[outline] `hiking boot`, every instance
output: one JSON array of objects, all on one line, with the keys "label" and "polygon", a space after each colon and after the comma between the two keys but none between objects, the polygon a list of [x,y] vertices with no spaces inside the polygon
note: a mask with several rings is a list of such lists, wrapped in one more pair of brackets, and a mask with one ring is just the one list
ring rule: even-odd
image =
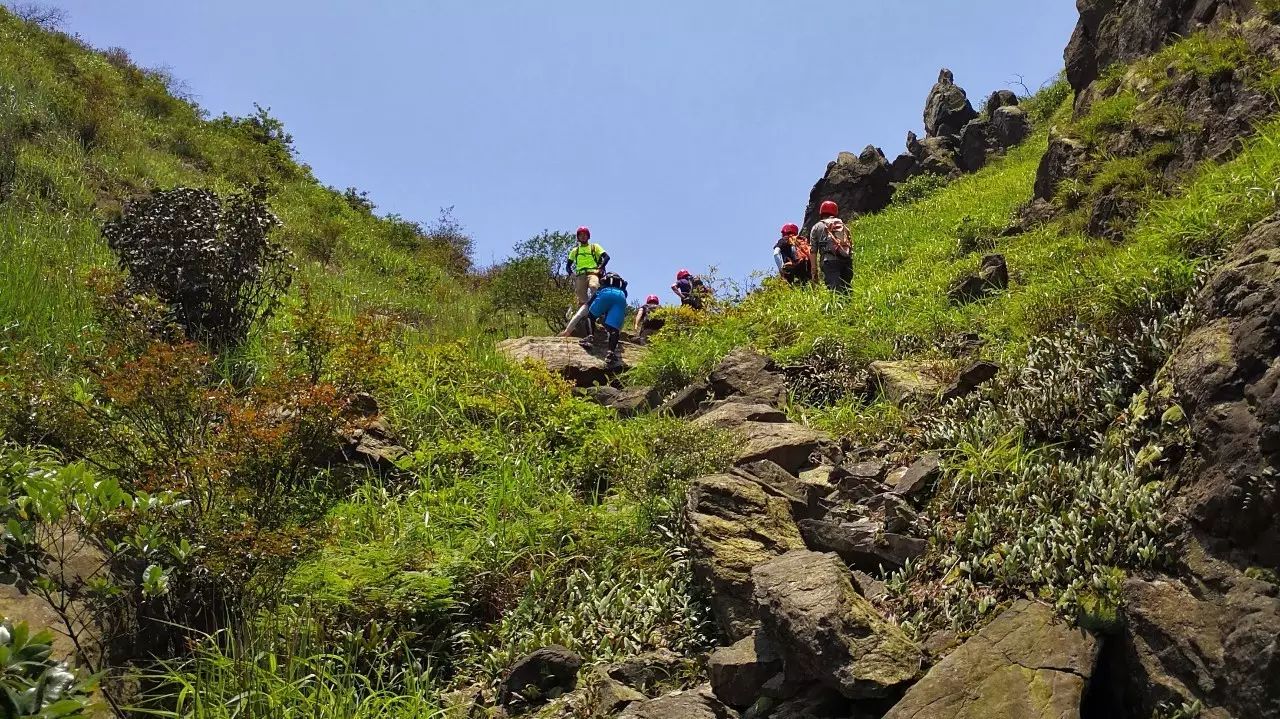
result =
[{"label": "hiking boot", "polygon": [[592,336],[587,336],[587,337],[580,339],[578,343],[584,350],[589,350],[593,348],[594,344],[594,340]]},{"label": "hiking boot", "polygon": [[611,351],[606,354],[606,363],[611,364],[617,364],[621,362],[620,354],[614,351]]}]

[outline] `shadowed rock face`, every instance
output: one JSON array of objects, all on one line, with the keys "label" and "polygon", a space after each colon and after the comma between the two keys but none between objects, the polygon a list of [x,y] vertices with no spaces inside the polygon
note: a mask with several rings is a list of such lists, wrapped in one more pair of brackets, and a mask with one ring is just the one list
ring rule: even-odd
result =
[{"label": "shadowed rock face", "polygon": [[709,687],[701,687],[697,689],[681,692],[651,700],[631,704],[622,714],[618,715],[618,719],[737,719],[738,713],[726,707],[714,696]]},{"label": "shadowed rock face", "polygon": [[938,80],[931,90],[927,99],[923,117],[926,137],[953,136],[959,134],[964,126],[978,116],[963,89],[954,83],[954,75],[948,68],[940,71]]},{"label": "shadowed rock face", "polygon": [[1251,0],[1077,0],[1080,17],[1064,55],[1067,79],[1078,96],[1101,75],[1102,70],[1114,63],[1134,60],[1158,50],[1179,36],[1185,35],[1200,27],[1243,18],[1255,12],[1255,3]]},{"label": "shadowed rock face", "polygon": [[835,554],[805,551],[791,551],[752,570],[755,600],[764,631],[780,649],[789,677],[820,682],[850,699],[885,697],[917,675],[923,658],[919,649],[894,625],[886,621],[870,603],[853,589],[849,571]]},{"label": "shadowed rock face", "polygon": [[810,227],[819,220],[818,210],[822,201],[831,200],[837,202],[843,219],[848,219],[855,215],[880,211],[891,203],[893,190],[890,165],[882,151],[873,146],[867,146],[859,156],[843,151],[834,162],[829,163],[825,175],[813,186],[804,219],[804,227]]},{"label": "shadowed rock face", "polygon": [[1169,361],[1168,368],[1180,404],[1189,420],[1195,449],[1178,472],[1181,499],[1197,529],[1205,535],[1210,551],[1246,566],[1280,567],[1280,496],[1277,485],[1280,474],[1280,219],[1279,215],[1257,226],[1227,259],[1194,300],[1204,323],[1187,337]]},{"label": "shadowed rock face", "polygon": [[1059,620],[1050,607],[1020,600],[935,666],[885,715],[885,719],[1058,719],[1081,716],[1081,704],[1097,660],[1099,643],[1094,637]]}]

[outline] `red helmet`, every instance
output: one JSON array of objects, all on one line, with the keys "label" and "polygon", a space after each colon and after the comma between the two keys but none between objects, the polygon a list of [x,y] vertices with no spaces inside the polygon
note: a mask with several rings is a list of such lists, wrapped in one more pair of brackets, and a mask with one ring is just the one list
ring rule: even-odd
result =
[{"label": "red helmet", "polygon": [[692,276],[690,272],[686,269],[682,269],[677,272],[676,277],[678,279],[686,279]]},{"label": "red helmet", "polygon": [[820,216],[835,216],[839,214],[838,206],[836,202],[828,200],[821,203],[819,212]]},{"label": "red helmet", "polygon": [[646,304],[653,304],[655,305],[660,303],[659,296],[651,294],[646,297]]},{"label": "red helmet", "polygon": [[781,233],[784,236],[799,235],[799,227],[793,223],[787,223],[782,226]]},{"label": "red helmet", "polygon": [[576,229],[575,236],[581,238],[584,234],[587,239],[590,239],[591,235],[590,229],[585,226],[581,226]]}]

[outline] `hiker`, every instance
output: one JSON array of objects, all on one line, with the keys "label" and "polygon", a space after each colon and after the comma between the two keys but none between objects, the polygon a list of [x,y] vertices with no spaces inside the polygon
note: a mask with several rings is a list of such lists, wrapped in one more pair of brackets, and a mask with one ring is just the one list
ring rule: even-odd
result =
[{"label": "hiker", "polygon": [[677,272],[676,282],[670,287],[680,299],[682,304],[696,310],[702,310],[706,289],[701,279],[694,276],[686,269],[682,269]]},{"label": "hiker", "polygon": [[781,277],[791,284],[802,284],[808,282],[811,277],[811,254],[809,241],[801,236],[797,225],[793,223],[787,223],[781,229],[781,236],[774,247],[774,257]]},{"label": "hiker", "polygon": [[[610,257],[598,243],[590,242],[591,234],[589,228],[581,225],[576,231],[577,245],[569,251],[566,261],[566,270],[574,279],[575,297],[580,311],[569,324],[565,332],[571,332],[582,313],[580,309],[587,306],[600,286],[600,277],[605,271]],[[594,319],[588,317],[590,335],[594,333]]]},{"label": "hiker", "polygon": [[[627,282],[616,273],[608,272],[600,279],[600,288],[596,293],[589,307],[589,316],[594,327],[594,320],[602,320],[608,336],[608,351],[605,361],[612,364],[620,361],[619,344],[627,307]],[[578,341],[582,347],[589,350],[593,345],[595,337],[589,336]]]},{"label": "hiker", "polygon": [[833,201],[828,200],[821,203],[819,212],[820,220],[810,229],[810,241],[811,253],[810,268],[814,279],[821,278],[828,288],[835,291],[848,292],[851,286],[853,272],[852,268],[851,245],[848,229],[838,215],[839,211],[837,204]]},{"label": "hiker", "polygon": [[645,341],[648,335],[660,329],[664,324],[664,320],[653,317],[655,311],[660,307],[660,301],[657,295],[647,295],[645,303],[638,310],[635,318],[633,330],[641,344]]}]

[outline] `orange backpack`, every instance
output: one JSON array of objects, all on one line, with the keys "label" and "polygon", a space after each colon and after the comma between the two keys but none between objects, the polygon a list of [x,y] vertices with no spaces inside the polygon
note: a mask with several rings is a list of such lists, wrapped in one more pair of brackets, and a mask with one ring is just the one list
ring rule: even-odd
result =
[{"label": "orange backpack", "polygon": [[808,240],[801,235],[795,235],[791,240],[796,262],[802,262],[806,263],[810,261],[812,254],[811,248]]}]

